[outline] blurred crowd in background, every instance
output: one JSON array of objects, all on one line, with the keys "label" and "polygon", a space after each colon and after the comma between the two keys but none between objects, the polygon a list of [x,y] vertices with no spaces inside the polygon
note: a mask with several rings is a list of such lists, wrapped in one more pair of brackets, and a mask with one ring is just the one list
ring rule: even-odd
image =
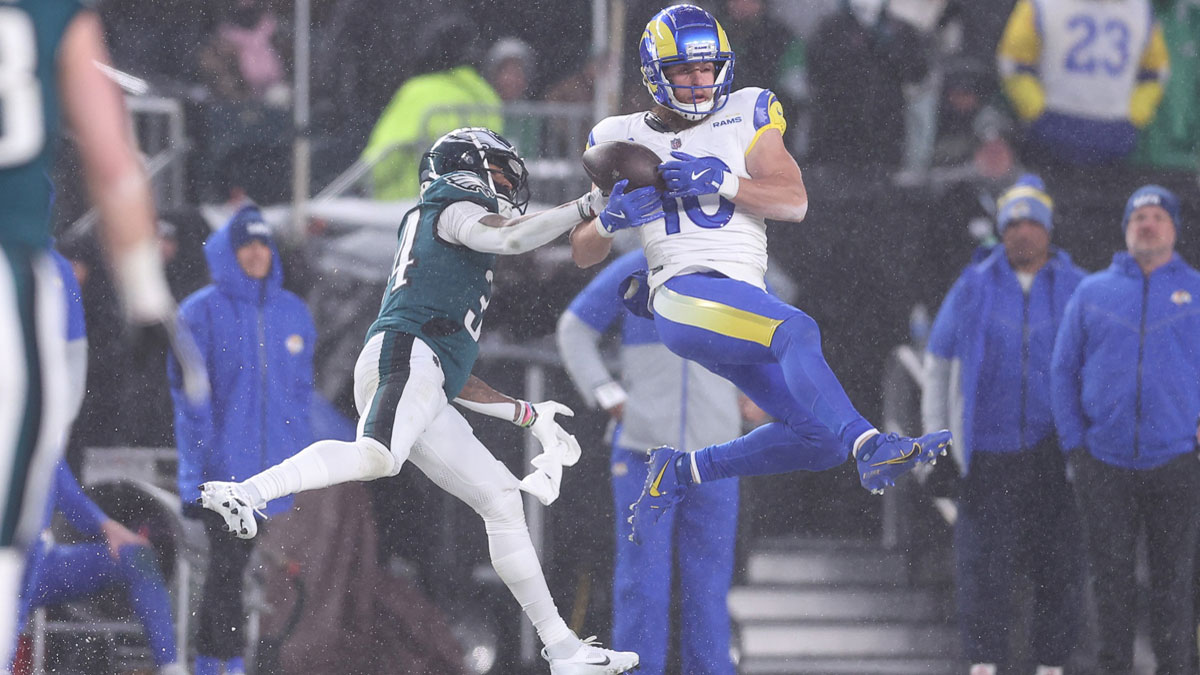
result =
[{"label": "blurred crowd in background", "polygon": [[[1141,97],[1152,102],[1118,111],[1099,136],[1129,143],[1079,148],[1080,134],[1054,134],[1054,82],[1046,82],[1040,108],[1020,82],[1029,54],[1010,0],[725,0],[704,3],[724,25],[736,55],[735,87],[770,87],[781,100],[788,125],[784,140],[804,171],[811,207],[803,225],[770,226],[773,264],[790,279],[794,302],[822,325],[826,357],[866,416],[880,417],[884,364],[893,346],[910,340],[909,315],[916,304],[936,308],[977,247],[993,245],[996,196],[1025,171],[1039,172],[1055,200],[1055,239],[1085,270],[1100,270],[1123,244],[1119,217],[1132,188],[1151,181],[1171,188],[1182,201],[1182,222],[1193,225],[1200,216],[1200,1],[1144,0],[1161,27],[1166,53],[1159,61],[1130,53],[1143,64],[1134,87],[1160,86]],[[593,104],[599,73],[612,64],[592,52],[592,3],[543,0],[312,0],[311,98],[312,191],[316,193],[358,160],[370,163],[368,195],[401,200],[416,197],[410,186],[387,173],[387,161],[415,173],[415,152],[463,121],[500,129],[529,160],[568,158],[570,181],[533,178],[533,200],[553,204],[575,195],[585,180],[576,160],[593,120],[555,115],[545,104]],[[287,203],[292,195],[294,5],[289,0],[100,1],[115,68],[148,82],[150,94],[182,103],[187,148],[182,200],[160,213],[160,237],[173,292],[180,299],[209,282],[201,244],[247,198],[265,206]],[[68,456],[77,465],[85,447],[174,447],[171,406],[163,373],[165,349],[130,351],[121,340],[113,295],[88,236],[59,239],[81,282],[91,337],[89,388]],[[551,587],[592,590],[559,604],[594,617],[591,627],[607,620],[606,579],[611,546],[604,474],[607,460],[603,447],[604,412],[585,410],[561,371],[552,371],[547,395],[573,404],[580,413],[572,428],[584,442],[585,461],[568,473],[548,530]],[[317,387],[337,410],[353,418],[349,368],[376,307],[388,262],[375,275],[330,277],[318,262],[332,224],[314,219],[304,240],[283,243],[286,286],[307,300],[318,325]],[[575,268],[561,246],[507,262],[522,269],[500,272],[488,331],[515,351],[485,350],[480,368],[498,388],[520,392],[530,349],[551,353],[556,319],[593,273]],[[869,533],[875,521],[856,516],[878,508],[847,471],[763,479],[744,497],[742,537],[803,531],[821,534]],[[380,562],[423,580],[434,597],[438,566],[481,555],[462,548],[447,560],[436,532],[448,523],[406,518],[406,504],[378,498]],[[663,3],[629,0],[623,3],[624,25],[617,113],[647,109],[634,46],[645,22]],[[60,166],[57,229],[64,233],[87,209],[68,150]],[[371,493],[404,492],[419,502],[430,493],[404,474],[372,485]],[[485,104],[437,129],[437,115],[417,116],[416,107]],[[1200,239],[1183,227],[1177,249],[1192,265],[1200,261]],[[490,447],[513,449],[507,460],[519,461],[520,433],[506,429]],[[853,339],[860,318],[870,315],[879,329],[871,340]]]}]

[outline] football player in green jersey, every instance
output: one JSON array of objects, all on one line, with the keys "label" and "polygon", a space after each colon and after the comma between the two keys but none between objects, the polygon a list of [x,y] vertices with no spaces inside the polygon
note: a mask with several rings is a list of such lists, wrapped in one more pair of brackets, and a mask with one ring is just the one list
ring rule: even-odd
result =
[{"label": "football player in green jersey", "polygon": [[[555,607],[526,527],[519,489],[526,489],[547,503],[557,496],[561,467],[578,460],[578,443],[553,420],[556,414],[572,414],[555,401],[530,404],[498,393],[470,373],[476,359],[482,323],[490,300],[496,255],[525,253],[596,217],[605,200],[596,189],[574,201],[541,212],[524,214],[528,191],[525,165],[511,144],[491,130],[465,127],[446,134],[422,157],[420,169],[422,188],[419,204],[404,216],[398,232],[399,245],[377,319],[371,327],[355,369],[355,398],[360,417],[356,442],[319,441],[287,460],[240,483],[208,482],[201,486],[201,505],[221,515],[237,537],[252,538],[257,532],[255,509],[281,496],[355,480],[362,481],[395,475],[408,460],[443,489],[465,502],[485,520],[492,564],[537,630],[553,675],[594,675],[624,673],[638,664],[636,653],[611,651],[580,640],[567,626]],[[540,470],[520,481],[481,444],[450,401],[531,429],[543,446],[544,454],[533,463]],[[657,201],[653,187],[628,193]]]},{"label": "football player in green jersey", "polygon": [[[100,234],[128,317],[137,324],[169,326],[175,307],[162,271],[155,235],[153,207],[147,179],[129,133],[131,128],[120,91],[99,68],[109,62],[97,13],[84,7],[81,0],[0,0],[0,205],[0,394],[0,657],[5,667],[15,629],[15,601],[23,570],[24,549],[41,530],[46,496],[67,425],[64,320],[60,280],[49,257],[51,186],[47,176],[52,167],[61,114],[71,128],[81,156],[89,193],[101,216]],[[208,384],[195,359],[185,354],[192,397],[203,398]]]}]

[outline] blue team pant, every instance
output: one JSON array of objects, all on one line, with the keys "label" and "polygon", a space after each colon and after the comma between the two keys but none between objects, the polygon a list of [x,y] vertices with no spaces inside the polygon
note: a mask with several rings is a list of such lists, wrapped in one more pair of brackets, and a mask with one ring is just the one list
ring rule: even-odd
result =
[{"label": "blue team pant", "polygon": [[657,290],[654,297],[655,325],[662,340],[675,354],[695,361],[734,383],[761,408],[778,420],[734,441],[702,450],[696,459],[703,479],[833,468],[845,460],[855,439],[872,427],[855,409],[821,353],[819,328],[811,317],[757,287],[719,275],[700,273],[674,277]]},{"label": "blue team pant", "polygon": [[642,534],[641,546],[630,542],[629,507],[640,495],[645,477],[646,451],[634,451],[614,445],[612,452],[612,486],[616,519],[616,535],[613,595],[613,644],[624,650],[636,651],[640,657],[640,675],[662,675],[665,671],[670,632],[671,592],[676,564],[679,578],[686,581],[679,584],[679,649],[682,672],[691,675],[732,675],[736,672],[729,656],[730,622],[726,603],[733,572],[739,494],[736,480],[694,486],[676,506],[664,514],[658,525]]},{"label": "blue team pant", "polygon": [[113,585],[124,588],[133,611],[142,624],[155,664],[161,666],[176,661],[176,646],[170,600],[153,550],[143,546],[127,545],[120,549],[120,560],[114,560],[109,554],[107,546],[101,542],[50,546],[39,556],[26,601],[22,602],[23,616],[31,609],[85,598]]}]

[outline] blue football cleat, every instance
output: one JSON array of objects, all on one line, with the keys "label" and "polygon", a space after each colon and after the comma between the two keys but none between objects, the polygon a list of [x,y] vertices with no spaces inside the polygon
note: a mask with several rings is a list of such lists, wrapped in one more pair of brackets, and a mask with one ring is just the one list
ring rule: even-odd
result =
[{"label": "blue football cleat", "polygon": [[857,454],[857,464],[862,486],[873,493],[882,494],[884,489],[894,485],[896,479],[919,464],[936,462],[938,456],[945,455],[952,442],[952,436],[949,431],[943,430],[915,438],[902,437],[895,433],[879,434],[865,441]]},{"label": "blue football cleat", "polygon": [[654,525],[662,515],[682,498],[687,485],[680,485],[677,480],[675,470],[675,461],[685,453],[668,446],[660,446],[649,451],[647,478],[640,496],[630,507],[632,514],[628,519],[632,529],[629,540],[640,545],[640,532]]}]

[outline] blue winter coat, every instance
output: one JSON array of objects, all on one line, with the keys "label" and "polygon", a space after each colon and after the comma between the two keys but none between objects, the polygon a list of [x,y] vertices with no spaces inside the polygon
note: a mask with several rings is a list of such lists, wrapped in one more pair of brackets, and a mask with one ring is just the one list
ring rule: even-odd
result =
[{"label": "blue winter coat", "polygon": [[1071,299],[1061,325],[1052,362],[1054,414],[1063,449],[1085,448],[1099,460],[1126,469],[1152,469],[1195,449],[1200,400],[1200,274],[1175,254],[1170,262],[1146,276],[1129,253],[1118,253],[1109,268],[1085,278]]},{"label": "blue winter coat", "polygon": [[[271,273],[265,280],[250,279],[239,266],[226,227],[214,233],[204,246],[213,283],[188,296],[180,306],[179,319],[191,330],[207,366],[212,392],[209,403],[191,406],[184,395],[178,363],[169,356],[168,371],[175,411],[175,430],[179,454],[178,483],[183,500],[198,496],[198,485],[209,480],[243,480],[295,454],[314,440],[311,423],[311,401],[313,394],[313,351],[317,334],[306,304],[296,295],[282,288],[282,269],[274,243]],[[266,511],[270,515],[290,508],[291,498],[271,501]]]},{"label": "blue winter coat", "polygon": [[966,268],[945,299],[932,326],[927,352],[932,357],[958,365],[942,371],[958,373],[958,381],[941,388],[947,396],[962,397],[947,406],[949,410],[961,411],[961,420],[938,421],[960,431],[955,440],[962,454],[963,474],[968,472],[973,451],[1013,452],[1031,448],[1054,433],[1050,402],[1050,361],[1058,326],[1070,297],[1086,273],[1064,251],[1055,250],[1046,264],[1038,271],[1028,297],[1024,294],[1003,245],[996,247],[982,260]]}]

